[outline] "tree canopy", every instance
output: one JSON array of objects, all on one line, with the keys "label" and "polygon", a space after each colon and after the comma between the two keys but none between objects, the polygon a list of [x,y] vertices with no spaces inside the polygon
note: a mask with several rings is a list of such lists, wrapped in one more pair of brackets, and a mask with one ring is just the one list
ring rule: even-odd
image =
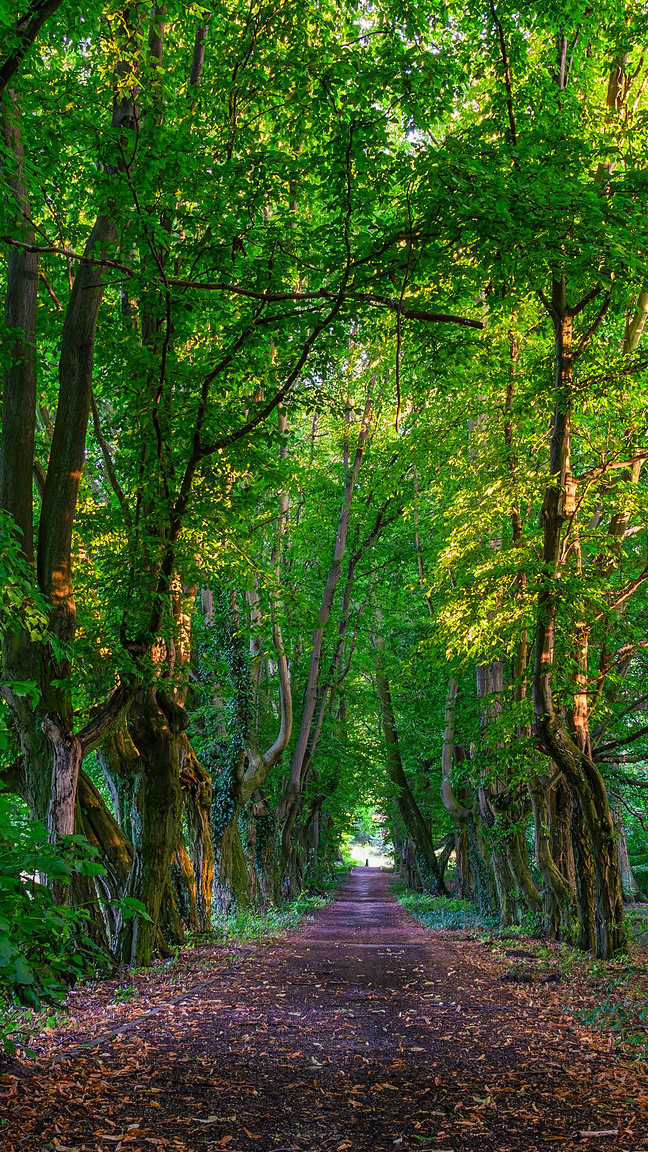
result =
[{"label": "tree canopy", "polygon": [[538,928],[607,957],[625,945],[623,900],[641,896],[630,862],[640,865],[648,742],[645,648],[648,436],[642,335],[648,314],[645,8],[613,0],[600,5],[439,4],[237,3],[131,5],[34,2],[29,8],[10,2],[0,24],[4,384],[0,457],[2,780],[20,821],[26,811],[69,863],[49,881],[60,906],[85,908],[88,940],[118,961],[145,964],[192,929],[208,929],[213,906],[268,905],[316,880],[335,857],[354,812],[369,804],[384,813],[400,864],[413,882],[442,893],[452,855],[458,892],[496,911],[503,924],[530,918]]}]

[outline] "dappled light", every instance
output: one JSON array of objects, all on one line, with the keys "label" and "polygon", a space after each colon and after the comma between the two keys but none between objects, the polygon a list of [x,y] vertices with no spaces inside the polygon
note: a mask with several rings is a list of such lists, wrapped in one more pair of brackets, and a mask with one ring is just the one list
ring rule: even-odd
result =
[{"label": "dappled light", "polygon": [[648,17],[643,0],[517,6],[511,1],[209,0],[128,5],[111,0],[5,0],[0,15],[0,661],[0,1144],[10,1152],[330,1152],[532,1152],[648,1148],[648,356]]}]

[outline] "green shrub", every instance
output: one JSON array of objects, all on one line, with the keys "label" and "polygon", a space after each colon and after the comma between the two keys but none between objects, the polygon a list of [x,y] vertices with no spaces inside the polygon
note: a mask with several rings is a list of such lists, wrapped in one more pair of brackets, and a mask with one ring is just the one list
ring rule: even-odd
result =
[{"label": "green shrub", "polygon": [[49,843],[43,825],[25,818],[18,802],[0,792],[0,1007],[6,1021],[0,1024],[0,1038],[6,1051],[13,1051],[12,1033],[16,1032],[9,1007],[18,1004],[38,1011],[43,1004],[61,1000],[67,987],[99,962],[103,957],[86,932],[87,914],[82,910],[55,903],[48,882],[54,881],[66,889],[74,872],[93,876],[105,871],[93,857],[95,851],[82,836],[70,836],[55,844]]}]

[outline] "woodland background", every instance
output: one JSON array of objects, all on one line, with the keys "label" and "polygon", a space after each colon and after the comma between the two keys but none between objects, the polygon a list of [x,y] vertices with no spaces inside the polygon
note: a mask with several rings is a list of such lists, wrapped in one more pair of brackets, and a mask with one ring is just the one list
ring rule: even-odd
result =
[{"label": "woodland background", "polygon": [[644,899],[648,773],[646,387],[647,16],[641,3],[405,3],[173,3],[158,5],[11,1],[1,13],[3,388],[0,490],[2,673],[0,835],[0,982],[34,1004],[89,962],[146,964],[232,907],[271,907],[328,874],[350,822],[367,809],[383,812],[401,869],[412,884],[438,895],[452,855],[455,892],[498,917],[608,957],[626,947],[623,901]]}]

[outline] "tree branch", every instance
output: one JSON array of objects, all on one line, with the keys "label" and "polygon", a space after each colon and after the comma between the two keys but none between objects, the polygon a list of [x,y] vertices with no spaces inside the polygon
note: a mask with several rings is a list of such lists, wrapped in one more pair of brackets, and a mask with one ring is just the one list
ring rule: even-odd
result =
[{"label": "tree branch", "polygon": [[648,725],[645,725],[627,737],[616,739],[598,747],[593,752],[593,759],[598,759],[603,753],[628,744],[635,741],[648,732]]},{"label": "tree branch", "polygon": [[106,736],[108,732],[120,719],[130,704],[133,696],[133,689],[121,683],[115,690],[105,705],[96,712],[82,729],[76,734],[81,745],[82,755],[85,756],[94,750]]},{"label": "tree branch", "polygon": [[0,99],[11,80],[16,73],[24,57],[36,39],[41,27],[60,5],[61,0],[34,0],[23,16],[19,18],[14,28],[5,39],[5,43],[16,40],[15,44],[2,61],[0,65]]},{"label": "tree branch", "polygon": [[122,510],[127,527],[132,527],[132,518],[127,501],[116,475],[109,447],[102,433],[99,414],[94,391],[91,391],[91,403],[94,429],[101,451],[109,481]]},{"label": "tree branch", "polygon": [[507,108],[512,145],[517,146],[518,139],[513,108],[512,85],[510,67],[503,28],[498,16],[493,0],[490,0],[490,8],[492,17],[497,29],[499,38],[501,58],[504,70],[504,78],[507,97]]},{"label": "tree branch", "polygon": [[[273,292],[257,290],[226,282],[186,280],[175,278],[165,278],[164,282],[170,287],[209,291],[218,291],[267,303],[277,303],[290,301],[339,300],[340,293],[330,289],[307,292]],[[398,300],[373,292],[358,292],[344,289],[343,299],[376,304],[396,312],[407,318],[430,323],[446,323],[483,330],[485,322],[456,314],[431,312],[423,308],[414,308],[403,305]],[[48,254],[58,255],[102,268],[111,268],[131,278],[136,275],[135,270],[121,262],[105,258],[94,258],[88,255],[54,245],[35,245],[17,241],[3,234],[0,240],[8,245],[41,255]],[[163,280],[156,276],[154,280]]]}]

